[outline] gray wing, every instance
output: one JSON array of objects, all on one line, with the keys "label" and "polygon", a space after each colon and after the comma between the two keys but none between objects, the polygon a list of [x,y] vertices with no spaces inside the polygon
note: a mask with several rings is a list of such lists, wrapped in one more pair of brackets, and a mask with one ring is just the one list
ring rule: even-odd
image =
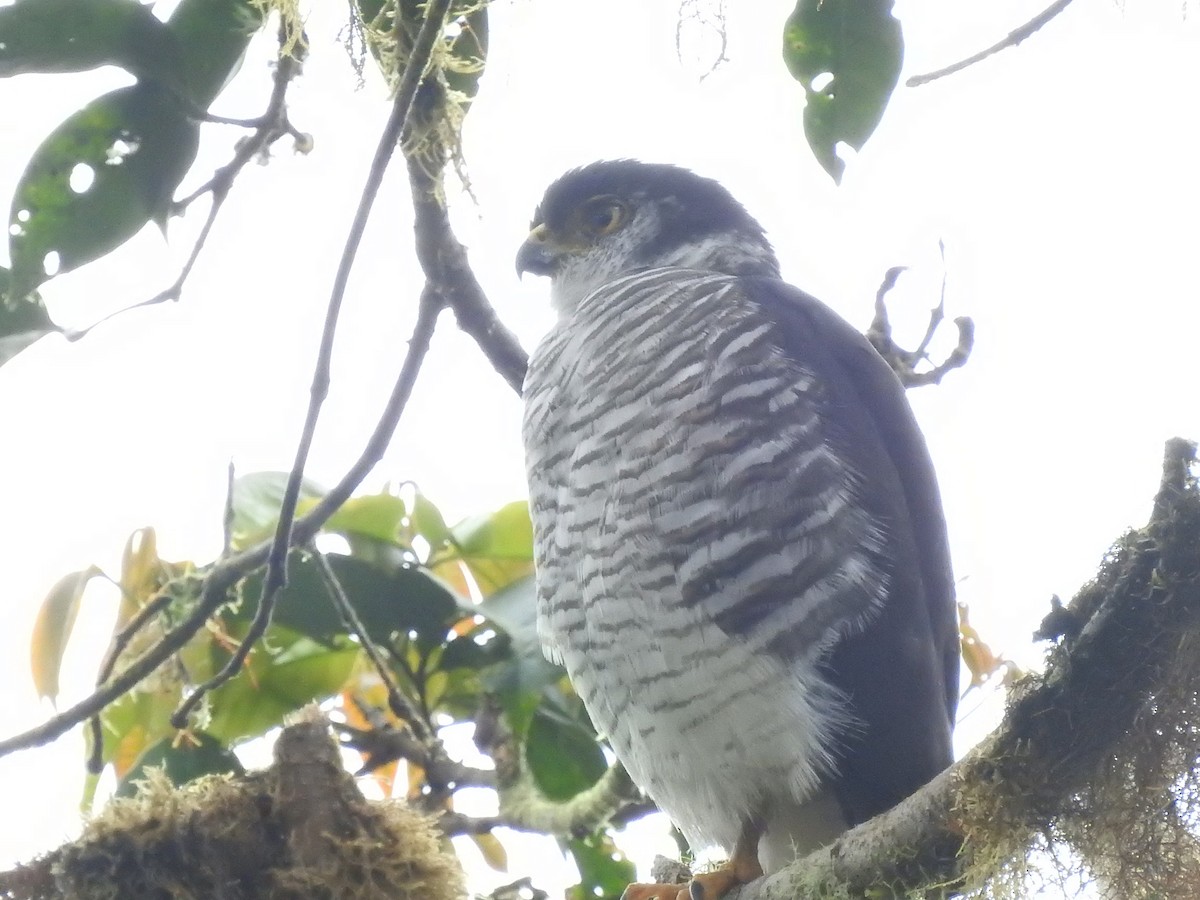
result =
[{"label": "gray wing", "polygon": [[835,452],[858,472],[858,504],[879,524],[883,538],[876,558],[887,575],[887,595],[878,614],[835,646],[825,665],[831,683],[845,694],[859,727],[843,738],[835,787],[850,824],[868,819],[907,796],[952,761],[950,737],[958,697],[959,651],[953,580],[944,519],[932,461],[898,379],[861,334],[815,299],[776,279],[741,279],[744,292],[774,323],[773,337],[782,351],[808,369],[825,387],[820,416]]}]

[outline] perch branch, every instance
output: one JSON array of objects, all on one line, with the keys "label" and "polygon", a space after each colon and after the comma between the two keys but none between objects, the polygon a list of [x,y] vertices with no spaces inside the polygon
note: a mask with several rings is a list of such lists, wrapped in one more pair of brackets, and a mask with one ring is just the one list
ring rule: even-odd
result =
[{"label": "perch branch", "polygon": [[337,325],[349,278],[373,206],[398,141],[402,133],[436,41],[441,37],[450,0],[431,0],[397,91],[391,113],[380,138],[336,272],[324,324],[310,392],[310,400],[293,463],[281,502],[279,520],[267,562],[267,569],[255,614],[246,635],[221,671],[195,689],[180,705],[172,716],[174,726],[180,728],[206,694],[238,673],[252,649],[269,627],[278,593],[286,584],[288,555],[293,544],[291,533],[304,472],[322,406],[328,392],[332,354]]},{"label": "perch branch", "polygon": [[1045,672],[1019,681],[1003,723],[985,742],[900,805],[848,832],[832,844],[729,895],[729,900],[795,900],[832,886],[856,896],[886,887],[909,890],[932,884],[955,886],[969,869],[977,852],[987,857],[988,817],[1003,813],[1031,836],[1071,810],[1073,798],[1104,773],[1123,738],[1131,733],[1172,670],[1172,658],[1189,650],[1200,629],[1200,492],[1191,473],[1196,460],[1196,445],[1177,439],[1167,443],[1162,481],[1149,525],[1126,544],[1125,558],[1102,572],[1071,601],[1083,623],[1078,636],[1053,647]]},{"label": "perch branch", "polygon": [[910,77],[905,84],[909,87],[920,86],[957,72],[986,59],[1010,47],[1014,47],[1034,34],[1065,10],[1073,0],[1055,0],[1057,1],[1023,25],[1012,31],[999,42],[967,58],[945,67],[926,74]]}]

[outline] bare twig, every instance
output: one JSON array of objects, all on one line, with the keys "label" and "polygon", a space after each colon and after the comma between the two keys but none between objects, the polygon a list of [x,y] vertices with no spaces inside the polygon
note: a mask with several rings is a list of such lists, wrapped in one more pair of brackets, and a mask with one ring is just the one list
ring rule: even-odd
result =
[{"label": "bare twig", "polygon": [[[216,171],[208,181],[185,198],[172,204],[171,214],[179,215],[195,200],[207,193],[212,193],[212,202],[204,223],[188,257],[175,281],[165,289],[147,299],[112,312],[85,328],[67,333],[68,340],[78,340],[114,317],[132,310],[179,300],[185,284],[205,245],[219,213],[238,175],[248,163],[285,134],[291,134],[299,140],[302,136],[291,124],[287,116],[285,101],[288,86],[299,70],[299,62],[282,50],[284,37],[281,29],[281,49],[275,71],[272,90],[267,109],[261,117],[242,123],[256,129],[253,134],[239,142],[231,161]],[[204,112],[203,118],[215,121],[220,120]]]},{"label": "bare twig", "polygon": [[437,286],[454,312],[459,327],[474,339],[494,368],[515,391],[520,395],[528,363],[528,356],[514,335],[500,320],[471,269],[465,249],[452,230],[446,210],[439,198],[441,191],[441,177],[428,174],[421,160],[409,158],[408,169],[414,204],[417,256],[428,279]]},{"label": "bare twig", "polygon": [[925,74],[910,77],[905,84],[909,87],[920,86],[957,72],[977,63],[1007,48],[1016,46],[1034,34],[1065,10],[1073,0],[1057,0],[1054,3],[1023,25],[1012,31],[999,42],[967,58],[943,68]]},{"label": "bare twig", "polygon": [[371,637],[325,555],[310,541],[309,548],[328,592],[348,632],[356,636],[386,688],[390,711],[409,726],[417,739],[423,742],[432,739],[431,727],[401,692],[381,651]]},{"label": "bare twig", "polygon": [[320,412],[328,392],[332,354],[337,325],[349,278],[373,206],[392,156],[402,133],[436,41],[441,37],[450,0],[430,0],[406,68],[397,90],[391,113],[380,138],[336,272],[327,311],[310,390],[310,400],[293,463],[282,499],[278,523],[267,561],[267,569],[255,614],[245,636],[225,666],[212,678],[197,687],[180,705],[172,717],[172,723],[179,728],[206,694],[238,673],[253,647],[269,627],[277,595],[287,581],[287,559],[293,543],[291,533],[304,472]]}]

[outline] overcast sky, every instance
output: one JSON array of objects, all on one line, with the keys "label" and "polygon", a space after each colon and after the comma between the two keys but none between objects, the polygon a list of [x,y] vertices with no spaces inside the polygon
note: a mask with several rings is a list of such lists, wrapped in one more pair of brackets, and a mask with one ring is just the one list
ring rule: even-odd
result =
[{"label": "overcast sky", "polygon": [[[602,7],[579,0],[498,0],[492,9],[492,54],[466,132],[467,161],[479,205],[452,190],[454,218],[492,302],[530,350],[550,322],[546,284],[513,275],[513,256],[544,186],[568,166],[618,155],[683,164],[722,180],[768,228],[791,281],[823,298],[862,329],[870,320],[874,290],[888,266],[910,266],[891,302],[900,337],[918,338],[945,273],[947,315],[975,318],[978,344],[968,368],[912,395],[939,468],[962,598],[987,638],[1026,664],[1041,657],[1030,638],[1053,593],[1071,596],[1115,537],[1146,519],[1166,438],[1200,435],[1195,358],[1200,310],[1195,282],[1200,232],[1200,37],[1194,2],[1081,0],[1029,42],[941,82],[898,92],[879,130],[836,188],[811,158],[801,130],[802,95],[778,57],[787,0],[729,4],[727,62],[706,78],[713,35],[689,29],[677,57],[675,0],[611,0]],[[96,561],[115,573],[124,538],[139,525],[156,525],[164,557],[207,560],[218,550],[225,467],[232,458],[241,473],[290,465],[334,266],[388,103],[376,79],[360,90],[337,36],[339,4],[314,4],[311,57],[293,91],[292,120],[316,140],[308,157],[281,150],[270,166],[245,171],[179,304],[120,316],[77,344],[47,338],[0,371],[0,580],[8,612],[1,666],[0,726],[9,734],[42,719],[26,668],[28,639],[36,604],[59,575]],[[392,449],[363,489],[412,478],[454,519],[523,496],[518,401],[446,316]],[[381,196],[348,296],[328,403],[309,470],[318,481],[333,483],[362,446],[400,363],[421,281],[412,253],[407,188],[399,166]],[[200,220],[172,222],[169,245],[151,228],[113,258],[48,284],[45,294],[60,321],[82,326],[105,311],[150,296],[170,282]],[[0,759],[0,795],[30,797],[17,832],[0,833],[0,862],[47,849],[72,832],[80,782],[81,746],[72,738],[51,749]],[[917,0],[897,5],[907,37],[905,76],[937,68],[995,41],[1045,3]],[[33,147],[67,115],[122,74],[0,80],[6,124],[0,143],[0,196],[8,197]],[[252,117],[265,105],[270,41],[263,41],[215,112]],[[198,184],[229,156],[237,129],[208,125],[190,185]],[[96,650],[82,647],[68,661],[66,689],[78,698],[93,677]],[[81,616],[80,631],[103,636],[111,626],[112,600],[99,594]],[[959,732],[968,745],[993,721],[988,711],[968,715]]]}]

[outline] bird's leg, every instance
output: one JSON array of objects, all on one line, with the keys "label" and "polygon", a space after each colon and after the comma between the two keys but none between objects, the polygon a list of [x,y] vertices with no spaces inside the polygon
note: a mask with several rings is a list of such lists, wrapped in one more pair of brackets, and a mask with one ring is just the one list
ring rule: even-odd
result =
[{"label": "bird's leg", "polygon": [[694,876],[686,885],[652,884],[630,884],[622,895],[622,900],[717,900],[736,886],[748,883],[764,874],[758,859],[758,844],[763,831],[763,824],[751,819],[744,824],[731,857],[726,863],[714,871]]},{"label": "bird's leg", "polygon": [[735,887],[750,882],[764,874],[758,858],[758,844],[764,829],[762,823],[752,819],[744,824],[730,859],[715,871],[694,876],[686,890],[678,893],[676,900],[716,900]]}]

